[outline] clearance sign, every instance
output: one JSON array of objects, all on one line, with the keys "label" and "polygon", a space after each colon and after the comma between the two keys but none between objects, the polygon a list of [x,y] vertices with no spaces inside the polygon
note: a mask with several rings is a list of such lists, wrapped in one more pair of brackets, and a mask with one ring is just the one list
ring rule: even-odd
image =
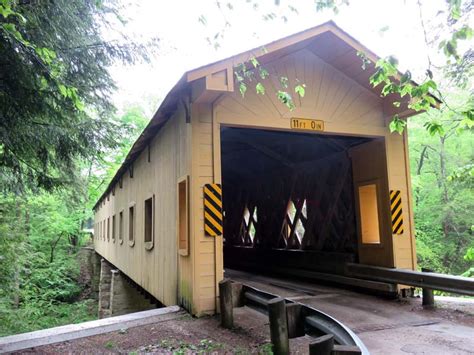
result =
[{"label": "clearance sign", "polygon": [[324,121],[320,120],[309,119],[303,118],[291,118],[290,123],[290,128],[294,130],[315,131],[324,131]]}]

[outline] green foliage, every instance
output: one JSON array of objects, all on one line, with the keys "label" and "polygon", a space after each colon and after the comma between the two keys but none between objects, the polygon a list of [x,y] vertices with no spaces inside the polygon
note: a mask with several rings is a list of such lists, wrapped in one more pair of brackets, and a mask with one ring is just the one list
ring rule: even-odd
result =
[{"label": "green foliage", "polygon": [[[444,89],[438,86],[442,81],[435,82],[431,59],[428,55],[428,66],[425,77],[421,83],[415,84],[412,80],[411,72],[407,71],[403,74],[398,72],[398,61],[392,56],[378,60],[375,64],[376,71],[369,79],[374,88],[382,84],[381,96],[395,94],[403,98],[408,98],[408,108],[418,111],[428,111],[439,106],[437,101],[447,104]],[[434,42],[439,40],[438,49],[445,54],[444,74],[449,78],[453,79],[453,83],[463,89],[468,88],[472,82],[472,74],[474,65],[472,48],[464,51],[462,54],[458,53],[458,41],[470,41],[473,36],[473,30],[470,26],[470,15],[471,5],[461,0],[448,0],[449,16],[444,23],[438,23],[437,27],[443,27],[451,37],[443,40],[435,38]],[[459,118],[458,129],[471,129],[474,125],[473,97],[472,92],[463,105],[464,109],[449,107]],[[426,121],[425,127],[429,134],[443,136],[445,133],[444,122],[432,121]],[[404,126],[397,116],[394,116],[390,125],[391,132],[402,133]],[[366,69],[371,62],[365,53],[360,52],[356,53],[362,59],[362,68]],[[427,36],[424,20],[421,16],[420,23],[424,31],[426,46],[432,45]],[[400,107],[400,102],[394,102],[395,107]],[[420,16],[422,12],[421,3],[417,2],[420,9]],[[454,58],[454,63],[450,60]]]},{"label": "green foliage", "polygon": [[266,343],[262,345],[261,345],[258,353],[264,355],[270,355],[274,354],[273,349],[273,345],[270,343]]},{"label": "green foliage", "polygon": [[3,320],[0,323],[0,336],[4,336],[43,329],[68,324],[79,323],[95,319],[97,311],[97,303],[92,300],[85,300],[72,303],[58,303],[46,305],[33,302],[13,311],[9,307],[0,301],[0,318]]},{"label": "green foliage", "polygon": [[111,341],[109,341],[105,343],[104,346],[105,348],[109,349],[113,349],[115,346],[115,344]]},{"label": "green foliage", "polygon": [[220,350],[224,348],[223,344],[215,342],[209,339],[204,339],[200,340],[198,344],[194,344],[181,341],[163,339],[160,343],[155,346],[147,346],[138,350],[148,352],[153,352],[161,350],[165,350],[170,352],[175,355],[187,354],[191,353],[196,354],[205,354],[216,353]]},{"label": "green foliage", "polygon": [[474,247],[470,247],[472,248],[468,248],[465,255],[464,254],[464,259],[467,261],[474,261]]},{"label": "green foliage", "polygon": [[[266,95],[266,85],[258,79],[264,80],[270,76],[268,70],[260,64],[260,63],[255,57],[251,57],[248,63],[241,63],[235,68],[234,73],[241,96],[244,98],[249,84],[256,80],[255,89],[256,93],[260,95]],[[289,90],[291,84],[289,78],[281,75],[278,79],[280,88],[276,93],[278,100],[290,110],[294,110],[296,106],[293,98]],[[305,96],[305,91],[306,85],[297,79],[296,78],[294,85],[294,92],[301,98]],[[250,69],[246,68],[248,64],[252,68]]]},{"label": "green foliage", "polygon": [[[121,132],[115,127],[112,119],[114,110],[111,100],[111,95],[115,87],[107,68],[116,61],[127,63],[149,58],[150,49],[157,48],[152,44],[137,44],[118,31],[122,22],[120,14],[123,9],[117,0],[93,1],[70,0],[21,2],[10,0],[1,0],[0,5],[0,55],[8,70],[2,70],[2,84],[0,88],[0,189],[4,192],[23,192],[28,189],[42,188],[48,190],[69,184],[77,177],[78,163],[83,160],[93,160],[99,154],[110,147],[114,147]],[[116,37],[115,41],[107,42],[102,37],[105,28]]]},{"label": "green foliage", "polygon": [[264,95],[265,93],[265,89],[264,85],[260,82],[258,82],[256,86],[256,92],[257,94]]},{"label": "green foliage", "polygon": [[339,8],[344,5],[349,5],[349,0],[317,0],[315,1],[316,11],[319,12],[328,9],[332,10],[336,15],[339,11]]},{"label": "green foliage", "polygon": [[304,84],[299,84],[301,85],[296,85],[295,88],[295,93],[299,95],[301,98],[305,96],[305,91],[306,85]]},{"label": "green foliage", "polygon": [[0,290],[0,318],[6,320],[0,323],[0,336],[15,333],[28,331],[92,319],[96,315],[97,304],[90,300],[82,300],[83,287],[79,282],[79,267],[76,256],[79,247],[88,241],[88,237],[82,232],[87,220],[91,215],[91,207],[121,163],[131,146],[148,122],[141,108],[131,107],[112,122],[124,132],[118,149],[105,151],[103,155],[99,155],[93,164],[89,162],[80,162],[81,167],[74,184],[52,192],[28,191],[19,196],[9,194],[0,196],[0,267],[0,282],[3,286]]},{"label": "green foliage", "polygon": [[0,281],[2,285],[0,292],[0,336],[19,332],[23,332],[91,319],[96,312],[96,303],[92,301],[78,302],[83,287],[78,283],[79,275],[79,267],[76,257],[77,248],[84,242],[86,237],[81,234],[82,206],[76,206],[68,194],[56,194],[44,193],[21,198],[10,195],[0,197],[0,229],[2,237],[0,241]]},{"label": "green foliage", "polygon": [[407,122],[404,120],[399,118],[398,115],[395,115],[389,125],[390,132],[396,132],[400,134],[402,134],[406,126]]},{"label": "green foliage", "polygon": [[[461,274],[474,266],[474,261],[471,257],[474,246],[472,212],[474,204],[473,180],[471,176],[472,162],[474,158],[474,138],[471,131],[464,131],[460,136],[457,130],[455,116],[450,118],[450,123],[443,125],[443,134],[426,134],[426,122],[434,122],[446,120],[445,116],[452,113],[449,109],[444,109],[438,112],[427,113],[411,119],[409,123],[409,133],[411,167],[414,195],[415,222],[417,251],[419,266],[450,274]],[[451,104],[463,101],[463,94],[448,98]]]}]

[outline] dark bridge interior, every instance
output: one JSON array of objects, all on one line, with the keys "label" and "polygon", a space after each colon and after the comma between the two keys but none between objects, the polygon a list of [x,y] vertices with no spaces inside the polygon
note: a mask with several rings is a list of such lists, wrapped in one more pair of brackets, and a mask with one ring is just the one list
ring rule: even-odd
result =
[{"label": "dark bridge interior", "polygon": [[357,240],[351,160],[347,151],[352,147],[369,141],[369,138],[237,128],[225,128],[221,132],[222,175],[224,220],[224,267],[277,272],[281,269],[300,269],[342,274],[345,262],[357,262]]}]

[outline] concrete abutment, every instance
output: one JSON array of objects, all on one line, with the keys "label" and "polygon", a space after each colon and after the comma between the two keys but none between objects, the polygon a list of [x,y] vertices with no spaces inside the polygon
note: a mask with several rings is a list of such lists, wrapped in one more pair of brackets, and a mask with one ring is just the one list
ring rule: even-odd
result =
[{"label": "concrete abutment", "polygon": [[106,260],[102,258],[101,263],[99,289],[99,296],[98,317],[99,319],[157,308],[156,302],[151,296],[135,283]]}]

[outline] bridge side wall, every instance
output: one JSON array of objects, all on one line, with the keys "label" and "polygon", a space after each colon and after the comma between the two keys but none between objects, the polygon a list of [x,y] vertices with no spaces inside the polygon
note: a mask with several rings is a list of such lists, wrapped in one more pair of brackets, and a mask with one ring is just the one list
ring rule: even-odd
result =
[{"label": "bridge side wall", "polygon": [[[149,149],[145,148],[133,164],[133,169],[123,175],[121,182],[117,183],[112,192],[105,198],[96,211],[94,229],[94,248],[103,257],[165,305],[180,304],[191,310],[193,301],[192,255],[182,256],[178,254],[177,239],[177,184],[179,179],[190,174],[190,143],[191,127],[186,121],[186,111],[181,103],[173,115],[150,142]],[[153,242],[145,242],[145,199],[154,198],[154,206],[152,230]],[[134,206],[133,229],[133,241],[129,239],[129,233],[131,221],[129,210]],[[122,222],[119,221],[122,213]],[[115,217],[115,228],[113,222]]]}]

